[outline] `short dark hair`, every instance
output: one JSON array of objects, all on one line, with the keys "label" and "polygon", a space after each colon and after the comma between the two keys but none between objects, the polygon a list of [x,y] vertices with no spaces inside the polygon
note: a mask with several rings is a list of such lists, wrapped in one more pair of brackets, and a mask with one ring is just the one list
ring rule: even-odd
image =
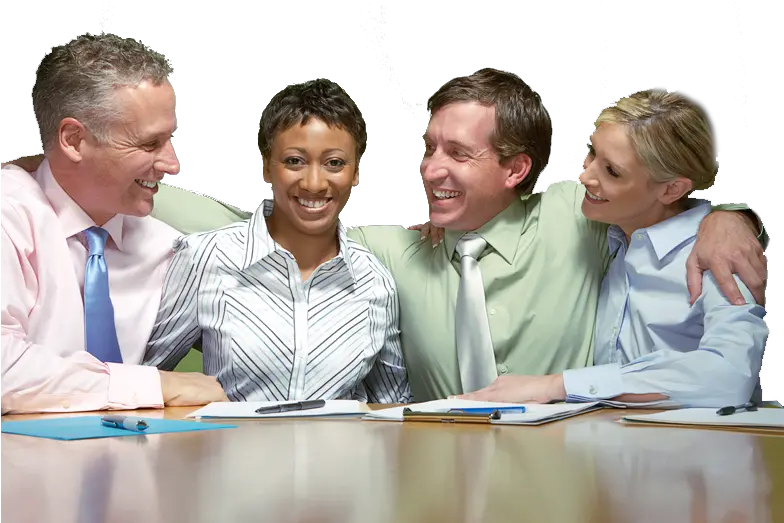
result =
[{"label": "short dark hair", "polygon": [[258,137],[258,146],[263,157],[269,158],[274,137],[296,124],[305,125],[311,117],[317,118],[330,126],[342,129],[352,136],[356,145],[357,163],[365,151],[367,142],[366,124],[357,105],[339,85],[327,79],[317,79],[302,83],[289,85],[272,98],[262,113]]},{"label": "short dark hair", "polygon": [[515,74],[490,68],[484,68],[469,76],[455,78],[446,83],[428,99],[427,108],[432,114],[447,105],[458,102],[474,102],[495,108],[495,128],[490,139],[501,163],[519,154],[527,154],[531,159],[532,164],[529,174],[517,187],[521,193],[527,194],[532,192],[539,175],[548,163],[551,148],[552,126],[549,115],[541,100],[540,96]]}]

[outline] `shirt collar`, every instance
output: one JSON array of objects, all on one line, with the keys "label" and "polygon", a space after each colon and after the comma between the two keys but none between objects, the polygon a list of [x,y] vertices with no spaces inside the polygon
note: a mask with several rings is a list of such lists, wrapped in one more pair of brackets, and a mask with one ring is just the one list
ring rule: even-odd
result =
[{"label": "shirt collar", "polygon": [[[248,231],[243,262],[240,269],[245,270],[256,263],[278,250],[285,251],[270,235],[267,227],[266,220],[272,214],[275,201],[268,199],[263,201],[248,222]],[[338,239],[339,251],[336,259],[342,261],[356,284],[356,277],[351,259],[347,235],[342,223],[338,220]]]},{"label": "shirt collar", "polygon": [[[526,206],[523,200],[527,199],[527,195],[519,199],[516,199],[506,208],[481,227],[475,231],[479,235],[509,264],[513,263],[520,241],[520,237],[526,229],[529,223]],[[445,233],[444,242],[447,254],[450,260],[454,254],[458,240],[469,231],[461,231],[447,230]]]},{"label": "shirt collar", "polygon": [[[690,208],[675,216],[646,228],[635,231],[634,235],[642,234],[646,235],[658,259],[661,260],[677,247],[696,236],[701,222],[705,216],[711,212],[710,202],[703,200],[691,200]],[[608,231],[608,241],[611,251],[618,248],[619,242],[626,242],[625,235],[619,227],[612,225]]]},{"label": "shirt collar", "polygon": [[[81,233],[90,227],[97,225],[85,212],[65,191],[56,180],[52,172],[48,159],[45,158],[34,175],[51,205],[60,223],[66,239]],[[123,231],[124,215],[116,214],[101,227],[106,230],[118,249],[123,250]]]}]

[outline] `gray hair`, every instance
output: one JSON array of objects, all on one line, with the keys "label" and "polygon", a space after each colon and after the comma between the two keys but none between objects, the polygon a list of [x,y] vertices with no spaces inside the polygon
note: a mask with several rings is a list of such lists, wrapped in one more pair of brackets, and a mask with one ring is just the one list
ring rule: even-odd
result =
[{"label": "gray hair", "polygon": [[60,122],[65,118],[71,117],[82,123],[101,142],[107,142],[111,125],[123,116],[123,108],[116,102],[115,89],[122,87],[135,87],[147,80],[157,86],[166,81],[173,69],[165,57],[133,39],[119,37],[112,34],[91,35],[85,34],[62,46],[55,47],[42,61],[38,68],[32,94],[34,111],[38,122],[44,150],[48,149],[55,139]]}]

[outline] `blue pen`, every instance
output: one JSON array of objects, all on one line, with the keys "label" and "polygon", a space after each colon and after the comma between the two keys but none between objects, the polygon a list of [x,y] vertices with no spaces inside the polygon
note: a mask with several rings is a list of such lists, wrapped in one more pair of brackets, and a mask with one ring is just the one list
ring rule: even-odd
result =
[{"label": "blue pen", "polygon": [[144,420],[137,417],[117,415],[106,415],[101,418],[101,421],[104,426],[138,432],[144,432],[148,427],[148,423]]},{"label": "blue pen", "polygon": [[481,414],[492,414],[497,411],[503,413],[512,413],[521,414],[526,412],[526,408],[523,406],[515,407],[492,407],[470,408],[453,408],[448,412],[457,412]]}]

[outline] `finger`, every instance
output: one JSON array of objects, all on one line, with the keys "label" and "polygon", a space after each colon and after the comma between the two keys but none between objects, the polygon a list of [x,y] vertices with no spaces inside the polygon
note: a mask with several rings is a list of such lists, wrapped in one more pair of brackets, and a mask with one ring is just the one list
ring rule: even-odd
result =
[{"label": "finger", "polygon": [[443,241],[445,234],[445,230],[446,229],[438,227],[440,228],[435,228],[435,231],[430,233],[433,239],[433,245],[435,246],[439,245]]},{"label": "finger", "polygon": [[421,230],[423,226],[422,224],[417,224],[419,225],[413,225],[408,227],[408,230]]},{"label": "finger", "polygon": [[737,305],[742,305],[746,303],[733,276],[732,271],[729,265],[723,263],[721,264],[716,264],[711,270],[714,278],[717,284],[730,303]]},{"label": "finger", "polygon": [[689,302],[692,306],[701,294],[702,288],[702,279],[703,269],[700,268],[696,254],[693,250],[687,260],[686,266],[687,270],[687,286],[689,293]]},{"label": "finger", "polygon": [[748,288],[757,303],[764,303],[765,285],[765,281],[756,268],[751,264],[744,264],[736,269],[738,276],[741,280]]}]

